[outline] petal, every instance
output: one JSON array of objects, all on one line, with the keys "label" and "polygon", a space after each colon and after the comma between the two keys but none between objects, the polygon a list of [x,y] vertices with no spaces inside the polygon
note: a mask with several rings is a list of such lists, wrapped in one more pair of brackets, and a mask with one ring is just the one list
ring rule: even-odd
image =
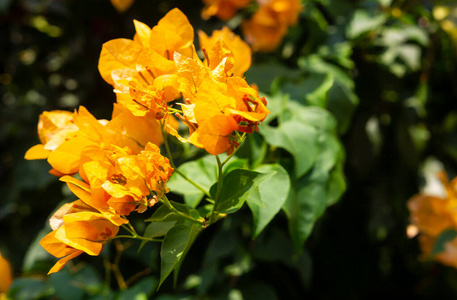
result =
[{"label": "petal", "polygon": [[139,21],[135,20],[133,20],[136,32],[134,39],[135,41],[139,41],[143,46],[148,47],[150,38],[151,30],[151,28],[147,25]]},{"label": "petal", "polygon": [[48,160],[51,166],[59,172],[65,174],[72,174],[77,172],[79,168],[81,153],[83,149],[89,146],[93,146],[97,145],[97,144],[82,136],[77,136],[65,142],[56,149],[49,155]]},{"label": "petal", "polygon": [[59,258],[66,256],[74,252],[76,250],[70,247],[69,247],[61,241],[55,237],[56,231],[51,232],[41,239],[40,244],[44,249],[52,255]]},{"label": "petal", "polygon": [[44,145],[43,144],[40,144],[36,145],[27,150],[27,151],[24,158],[27,160],[45,159],[48,158],[51,152],[52,151],[44,149]]},{"label": "petal", "polygon": [[186,17],[179,9],[175,8],[170,11],[159,21],[157,25],[152,28],[150,39],[150,48],[154,50],[167,59],[173,59],[173,52],[184,49],[189,49],[193,46],[194,34],[193,28]]},{"label": "petal", "polygon": [[127,136],[138,144],[143,146],[150,142],[159,145],[163,142],[163,140],[159,121],[154,118],[151,118],[148,114],[142,117],[133,115],[129,110],[124,108],[120,105],[114,104],[112,119],[106,127]]},{"label": "petal", "polygon": [[82,254],[84,252],[79,250],[73,250],[75,251],[71,254],[67,256],[60,259],[50,270],[47,275],[49,275],[55,273],[59,271],[65,266],[68,261]]},{"label": "petal", "polygon": [[221,114],[212,117],[200,126],[191,136],[191,140],[196,139],[199,144],[203,145],[206,151],[212,155],[216,155],[222,153],[226,151],[230,148],[229,137],[232,132],[238,128],[237,124],[231,117]]},{"label": "petal", "polygon": [[137,65],[153,67],[160,73],[155,75],[170,74],[175,73],[175,67],[173,62],[166,59],[153,50],[142,46],[140,43],[127,39],[115,39],[103,44],[102,50],[100,55],[98,68],[100,73],[104,80],[114,86],[114,82],[112,76],[112,71],[122,69],[131,69],[136,70]]}]

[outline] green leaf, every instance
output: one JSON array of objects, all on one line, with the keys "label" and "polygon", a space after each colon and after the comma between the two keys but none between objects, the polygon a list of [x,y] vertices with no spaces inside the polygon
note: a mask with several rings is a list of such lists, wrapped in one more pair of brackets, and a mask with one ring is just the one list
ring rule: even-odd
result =
[{"label": "green leaf", "polygon": [[304,79],[300,80],[291,81],[283,85],[283,92],[288,93],[292,99],[303,101],[307,105],[323,107],[327,107],[327,94],[330,89],[333,85],[333,78],[332,73],[321,74],[315,73]]},{"label": "green leaf", "polygon": [[[289,192],[290,184],[290,180],[288,175],[284,168],[277,164],[270,165],[263,165],[255,170],[264,173],[275,172],[275,174],[261,183],[255,190],[247,200],[247,203],[253,215],[253,238],[257,237],[274,217],[279,212],[285,201]],[[258,205],[258,202],[263,203],[263,207]]]},{"label": "green leaf", "polygon": [[65,299],[74,300],[87,298],[87,296],[85,297],[86,292],[93,293],[100,293],[103,289],[103,285],[98,276],[97,271],[93,267],[87,265],[82,268],[70,273],[69,268],[65,268],[60,271],[49,276],[49,282],[55,290],[55,295],[60,299]]},{"label": "green leaf", "polygon": [[47,296],[51,296],[54,290],[49,283],[41,279],[23,278],[21,279],[16,279],[10,287],[7,294],[8,299],[22,300],[39,299],[43,298]]},{"label": "green leaf", "polygon": [[281,64],[274,64],[270,63],[268,64],[256,64],[251,66],[245,75],[248,82],[251,83],[256,83],[261,91],[267,92],[271,90],[272,83],[280,78],[296,78],[300,75],[300,71],[293,69],[288,68]]},{"label": "green leaf", "polygon": [[359,37],[364,34],[369,33],[367,32],[378,30],[382,24],[386,21],[386,17],[384,14],[380,13],[374,16],[369,14],[366,10],[359,9],[355,11],[354,15],[347,28],[346,34],[349,39],[354,39]]},{"label": "green leaf", "polygon": [[[217,163],[213,155],[208,155],[202,158],[182,164],[178,169],[180,171],[192,180],[201,186],[204,190],[209,190],[212,185],[217,181]],[[173,193],[183,195],[184,201],[189,207],[193,208],[197,207],[205,194],[179,174],[175,172],[168,182],[167,185]],[[247,163],[247,159],[239,159],[234,157],[224,166],[224,173],[227,173],[232,170],[238,168],[244,168]],[[222,155],[220,159],[224,159]]]},{"label": "green leaf", "polygon": [[[208,190],[217,179],[217,164],[213,156],[208,155],[202,158],[182,164],[178,169],[181,172],[205,189]],[[200,202],[204,195],[204,193],[176,172],[175,172],[167,183],[167,185],[173,193],[183,195],[185,203],[192,207],[196,207]]]},{"label": "green leaf", "polygon": [[332,205],[336,203],[340,198],[346,189],[346,185],[345,176],[344,176],[342,164],[340,164],[334,168],[330,174],[330,180],[328,186],[328,194],[327,205]]},{"label": "green leaf", "polygon": [[285,149],[294,157],[295,163],[295,174],[299,177],[303,175],[312,167],[317,155],[317,144],[318,132],[315,128],[297,120],[291,120],[282,123],[276,128],[265,126],[260,126],[260,132],[264,137],[268,144]]},{"label": "green leaf", "polygon": [[23,266],[23,272],[30,272],[34,271],[36,272],[41,271],[45,271],[49,267],[46,263],[44,266],[42,262],[48,260],[52,257],[40,244],[41,239],[51,231],[50,227],[45,225],[45,228],[40,231],[35,239],[28,249],[25,256]]},{"label": "green leaf", "polygon": [[152,238],[163,236],[172,228],[175,223],[176,222],[154,222],[150,224],[149,224],[146,229],[144,235],[145,237]]},{"label": "green leaf", "polygon": [[198,225],[196,224],[192,224],[191,226],[191,230],[189,240],[182,254],[180,259],[176,265],[174,269],[174,286],[176,287],[178,277],[180,268],[184,260],[184,259],[191,247],[198,235],[198,234],[202,228]]},{"label": "green leaf", "polygon": [[[149,238],[154,238],[158,237],[163,236],[174,226],[176,222],[175,221],[172,221],[168,222],[153,222],[147,226],[144,235],[144,237]],[[138,253],[142,248],[148,241],[143,240],[138,250]]]},{"label": "green leaf", "polygon": [[161,251],[161,274],[160,278],[159,287],[172,271],[175,267],[181,258],[185,250],[190,239],[191,233],[191,227],[184,225],[178,225],[171,228],[166,235],[162,244]]},{"label": "green leaf", "polygon": [[327,205],[326,182],[323,180],[311,180],[311,174],[309,174],[293,183],[288,196],[282,208],[288,217],[289,223],[289,231],[297,251],[301,251],[304,243],[309,236],[316,220],[322,215]]},{"label": "green leaf", "polygon": [[[145,220],[147,222],[169,222],[177,220],[182,217],[177,214],[170,208],[165,205],[161,205],[153,214],[151,217]],[[189,208],[185,205],[177,202],[170,201],[170,204],[179,211],[180,211],[186,214],[189,214],[190,212]]]},{"label": "green leaf", "polygon": [[[305,176],[292,178],[293,182],[287,199],[283,207],[289,221],[289,230],[296,249],[300,250],[311,232],[315,222],[324,212],[327,206],[335,203],[346,189],[342,167],[344,159],[344,152],[341,144],[336,135],[333,119],[328,113],[323,114],[321,109],[317,115],[321,116],[321,124],[317,123],[310,110],[297,107],[293,110],[295,115],[290,117],[299,118],[303,120],[307,119],[310,123],[317,127],[319,134],[317,145],[317,155],[311,170]],[[317,107],[314,112],[318,112]]]},{"label": "green leaf", "polygon": [[434,256],[445,250],[445,244],[457,238],[457,231],[454,229],[448,229],[444,231],[437,237],[437,238],[434,245],[432,250],[431,255]]},{"label": "green leaf", "polygon": [[158,285],[157,279],[153,277],[147,277],[140,280],[139,282],[125,290],[119,292],[115,298],[115,300],[143,300],[150,299],[150,297],[156,289]]},{"label": "green leaf", "polygon": [[[274,172],[264,174],[262,173],[241,169],[235,169],[222,178],[222,185],[219,196],[216,202],[214,209],[215,212],[228,214],[236,212],[244,203],[254,189],[261,183],[275,174]],[[215,198],[217,190],[217,183],[213,185],[210,191],[213,198]]]},{"label": "green leaf", "polygon": [[265,205],[262,198],[260,194],[259,188],[257,186],[257,188],[253,190],[249,197],[246,201],[248,205],[253,205],[265,208]]}]

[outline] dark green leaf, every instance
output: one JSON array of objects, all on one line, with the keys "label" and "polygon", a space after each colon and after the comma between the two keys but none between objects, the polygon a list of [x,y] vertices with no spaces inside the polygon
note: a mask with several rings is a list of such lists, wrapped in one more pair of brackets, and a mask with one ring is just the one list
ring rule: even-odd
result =
[{"label": "dark green leaf", "polygon": [[[153,222],[147,226],[144,235],[144,237],[149,238],[154,238],[162,236],[164,236],[169,230],[171,228],[175,225],[176,221],[171,221],[169,222]],[[143,240],[140,246],[138,251],[142,250],[141,249],[148,241]]]},{"label": "dark green leaf", "polygon": [[315,222],[323,213],[327,205],[326,182],[322,180],[311,181],[311,175],[306,175],[293,184],[286,201],[283,206],[283,208],[289,220],[289,229],[292,239],[298,252],[302,249],[304,243],[310,234]]},{"label": "dark green leaf", "polygon": [[302,101],[308,105],[312,106],[327,107],[327,94],[330,89],[333,85],[333,76],[329,73],[325,74],[321,74],[315,73],[304,79],[300,80],[292,81],[287,83],[283,85],[282,91],[289,94],[291,98],[297,100]]},{"label": "dark green leaf", "polygon": [[189,240],[179,260],[174,269],[174,286],[176,286],[180,268],[187,254],[198,235],[199,231],[200,233],[201,228],[200,226],[196,224],[192,224],[191,227],[190,235]]},{"label": "dark green leaf", "polygon": [[[252,232],[253,238],[257,237],[280,210],[284,203],[289,192],[290,184],[290,180],[286,171],[278,163],[273,165],[263,165],[255,170],[264,173],[275,172],[275,174],[260,184],[250,196],[247,200],[247,203],[253,215],[253,230]],[[257,204],[262,202],[263,206]]]},{"label": "dark green leaf", "polygon": [[182,256],[191,238],[191,226],[182,225],[178,225],[171,228],[165,236],[161,249],[161,274],[160,278],[159,287],[172,271],[178,263]]},{"label": "dark green leaf", "polygon": [[40,279],[22,278],[23,279],[18,279],[13,282],[8,291],[7,296],[9,299],[22,300],[39,299],[46,296],[50,296],[54,291],[48,282]]}]

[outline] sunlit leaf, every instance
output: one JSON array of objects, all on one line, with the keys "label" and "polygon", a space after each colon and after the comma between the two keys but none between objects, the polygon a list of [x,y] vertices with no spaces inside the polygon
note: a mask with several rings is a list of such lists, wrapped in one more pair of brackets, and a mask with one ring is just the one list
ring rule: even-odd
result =
[{"label": "sunlit leaf", "polygon": [[263,173],[240,169],[236,169],[226,175],[222,179],[222,186],[218,195],[217,194],[217,183],[212,186],[210,192],[213,198],[217,197],[214,211],[220,213],[232,213],[238,211],[252,192],[261,183],[275,174],[275,172]]},{"label": "sunlit leaf", "polygon": [[189,225],[178,225],[171,228],[166,235],[162,244],[161,251],[161,273],[159,287],[168,276],[175,268],[180,266],[180,261],[185,255],[196,236],[197,232],[195,229],[195,225],[187,226]]}]

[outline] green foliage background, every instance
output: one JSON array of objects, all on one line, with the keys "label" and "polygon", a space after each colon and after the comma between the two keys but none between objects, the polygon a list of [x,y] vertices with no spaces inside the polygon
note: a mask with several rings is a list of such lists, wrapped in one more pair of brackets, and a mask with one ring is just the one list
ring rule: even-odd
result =
[{"label": "green foliage background", "polygon": [[[264,180],[241,209],[201,234],[184,259],[175,289],[170,278],[156,291],[160,276],[159,246],[147,244],[138,254],[139,242],[125,243],[119,266],[126,278],[141,274],[127,290],[119,291],[114,280],[104,282],[103,257],[113,259],[121,246],[109,245],[99,259],[83,255],[75,265],[49,277],[44,276],[54,261],[37,243],[50,230],[46,227],[48,217],[61,201],[74,200],[74,196],[49,174],[46,162],[23,160],[24,151],[38,142],[36,127],[38,116],[43,110],[65,109],[70,111],[82,104],[98,118],[109,118],[114,100],[112,88],[102,80],[96,68],[102,43],[115,38],[133,38],[133,18],[153,26],[171,8],[178,7],[187,15],[193,27],[209,33],[224,24],[216,19],[204,21],[200,18],[201,3],[197,1],[170,1],[138,0],[123,14],[118,13],[108,0],[2,0],[0,4],[0,195],[0,253],[11,261],[16,279],[8,295],[14,299],[146,299],[270,299],[402,297],[457,297],[457,270],[420,258],[417,240],[405,237],[409,218],[405,202],[423,186],[422,170],[426,159],[433,158],[442,161],[451,177],[457,172],[456,32],[442,27],[442,21],[432,14],[437,5],[456,10],[452,1],[403,0],[307,0],[298,26],[291,29],[280,48],[273,54],[255,53],[253,65],[246,75],[248,83],[256,83],[267,98],[272,112],[257,134],[250,136],[238,153],[235,168],[245,166],[263,172],[276,169],[275,178]],[[185,149],[181,169],[196,178],[209,189],[214,181],[211,163],[200,153]],[[169,183],[176,194],[170,198],[195,207],[202,195],[174,179]],[[265,186],[291,186],[288,195],[274,194],[279,188],[264,193]],[[146,231],[146,215],[132,220],[136,228]],[[447,18],[456,27],[456,13]],[[270,207],[259,210],[258,202]],[[272,219],[270,225],[258,220]],[[236,27],[237,18],[228,25]]]}]

